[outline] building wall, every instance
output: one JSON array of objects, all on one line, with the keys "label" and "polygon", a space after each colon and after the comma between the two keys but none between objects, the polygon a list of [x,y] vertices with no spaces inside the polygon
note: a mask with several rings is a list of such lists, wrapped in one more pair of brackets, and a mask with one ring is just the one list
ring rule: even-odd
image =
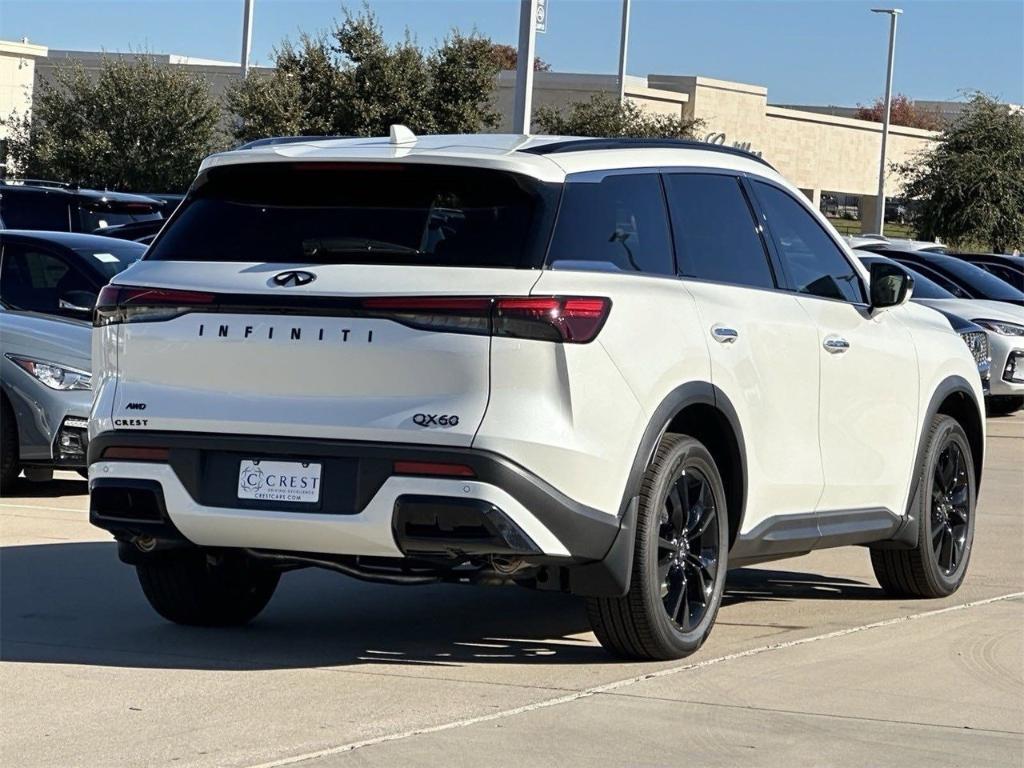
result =
[{"label": "building wall", "polygon": [[[0,41],[0,117],[7,119],[14,113],[23,114],[30,111],[36,62],[47,55],[47,47],[21,42]],[[6,127],[0,125],[0,140],[7,137]]]},{"label": "building wall", "polygon": [[[159,65],[184,70],[191,74],[201,76],[209,82],[211,93],[216,97],[221,97],[230,85],[240,78],[240,66],[235,63],[185,57],[170,54],[115,53],[63,50],[50,50],[49,56],[40,62],[36,72],[36,84],[53,79],[56,68],[71,64],[80,65],[89,77],[97,76],[104,59],[129,59],[146,58]],[[273,71],[269,68],[250,67],[251,74]]]},{"label": "building wall", "polygon": [[[602,93],[618,98],[618,82],[616,76],[585,74],[542,72],[534,72],[533,109],[543,106],[562,108],[573,102],[589,100],[594,94]],[[626,93],[629,98],[652,112],[680,117],[684,116],[686,100],[690,97],[683,93],[649,87],[648,78],[630,77],[626,80]],[[499,132],[511,132],[515,86],[515,71],[504,71],[499,74],[495,96],[495,102],[501,121],[495,130]]]}]

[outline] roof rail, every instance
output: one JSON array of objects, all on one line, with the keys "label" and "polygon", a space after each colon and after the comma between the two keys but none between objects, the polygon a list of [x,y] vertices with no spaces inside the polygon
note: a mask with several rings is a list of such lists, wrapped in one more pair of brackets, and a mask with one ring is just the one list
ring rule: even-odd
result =
[{"label": "roof rail", "polygon": [[38,179],[14,177],[8,177],[0,179],[0,183],[13,186],[20,185],[27,185],[40,186],[64,189],[75,189],[80,188],[78,184],[53,180]]},{"label": "roof rail", "polygon": [[771,165],[761,157],[743,149],[689,139],[619,137],[621,138],[587,138],[569,139],[541,144],[523,149],[518,151],[532,154],[543,155],[583,151],[640,148],[691,149],[716,152],[738,156],[753,160],[773,169]]}]

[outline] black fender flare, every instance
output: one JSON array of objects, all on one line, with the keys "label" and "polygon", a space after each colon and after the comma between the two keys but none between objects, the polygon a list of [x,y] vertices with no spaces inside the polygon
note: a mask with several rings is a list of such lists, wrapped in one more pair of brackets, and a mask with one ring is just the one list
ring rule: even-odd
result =
[{"label": "black fender flare", "polygon": [[737,533],[742,522],[747,491],[746,452],[743,434],[735,408],[725,393],[709,382],[693,381],[677,387],[667,394],[652,414],[642,436],[628,475],[619,511],[620,529],[602,561],[572,569],[570,592],[591,596],[622,596],[628,591],[631,577],[640,480],[652,462],[660,443],[672,421],[686,408],[695,405],[711,406],[724,416],[732,428],[737,444],[740,461],[741,491],[743,502],[739,511]]},{"label": "black fender flare", "polygon": [[[943,402],[951,395],[962,394],[974,405],[980,423],[984,424],[985,416],[984,405],[979,403],[968,381],[958,375],[951,375],[942,380],[933,392],[928,404],[925,409],[917,439],[917,449],[911,477],[911,486],[902,523],[888,544],[897,548],[913,548],[917,546],[920,522],[914,512],[917,493],[917,481],[921,474],[925,457],[926,446],[924,440],[932,420],[938,412]],[[979,454],[974,456],[976,488],[980,486],[985,444],[983,439],[977,449]]]},{"label": "black fender flare", "polygon": [[738,520],[742,523],[747,492],[747,462],[744,435],[737,412],[732,402],[722,390],[709,382],[696,381],[684,384],[669,392],[653,413],[642,438],[629,474],[620,512],[626,509],[643,474],[651,464],[660,443],[672,421],[685,409],[693,405],[708,405],[719,411],[728,422],[733,432],[738,448],[742,486],[741,495],[743,502],[739,511]]}]

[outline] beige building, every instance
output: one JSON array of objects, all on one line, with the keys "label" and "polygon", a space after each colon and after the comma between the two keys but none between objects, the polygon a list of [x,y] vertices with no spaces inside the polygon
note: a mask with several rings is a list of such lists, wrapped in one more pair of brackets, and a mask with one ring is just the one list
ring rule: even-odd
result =
[{"label": "beige building", "polygon": [[[762,156],[820,206],[823,195],[858,197],[862,223],[873,221],[882,125],[827,112],[832,108],[795,108],[769,105],[767,87],[696,76],[654,75],[627,78],[626,96],[648,110],[702,121],[701,140],[747,149]],[[214,94],[219,94],[240,75],[237,63],[162,54],[106,54],[97,52],[50,50],[38,45],[0,41],[0,114],[30,110],[33,85],[51,76],[55,67],[74,60],[88,72],[97,70],[104,56],[144,56],[163,66],[186,68],[209,79]],[[618,94],[617,77],[605,75],[536,72],[534,82],[534,105],[566,106],[597,93]],[[933,144],[937,134],[923,130],[893,126],[890,132],[888,159],[892,164],[902,162]],[[500,72],[496,92],[497,105],[503,121],[498,130],[510,131],[515,72]],[[890,172],[886,188],[889,196],[899,195],[900,180]]]},{"label": "beige building", "polygon": [[[14,42],[0,40],[0,116],[5,120],[16,114],[20,115],[31,112],[33,86],[37,61],[44,60],[48,52],[46,47],[29,43],[28,41]],[[0,142],[7,138],[7,128],[0,124]],[[1,169],[7,152],[0,152],[0,167]]]},{"label": "beige building", "polygon": [[[767,87],[694,76],[652,75],[643,78],[627,77],[626,96],[646,109],[704,122],[698,138],[706,141],[738,147],[761,155],[820,206],[823,193],[859,196],[862,223],[870,227],[876,200],[882,124],[817,112],[769,105]],[[574,101],[585,100],[597,92],[617,95],[617,78],[613,76],[537,72],[535,76],[534,105],[563,106]],[[887,150],[888,163],[900,163],[933,145],[937,133],[892,125]],[[499,130],[510,129],[515,73],[504,72],[499,76],[498,103],[504,122]],[[887,196],[899,195],[900,179],[890,171],[887,177]]]}]

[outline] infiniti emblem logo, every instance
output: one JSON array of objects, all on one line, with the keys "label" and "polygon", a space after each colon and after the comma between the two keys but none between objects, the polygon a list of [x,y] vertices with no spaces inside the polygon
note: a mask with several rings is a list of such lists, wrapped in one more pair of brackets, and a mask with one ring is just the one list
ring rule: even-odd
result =
[{"label": "infiniti emblem logo", "polygon": [[312,273],[304,271],[287,271],[275,275],[272,279],[275,285],[285,287],[300,286],[309,284],[316,279],[316,275]]}]

